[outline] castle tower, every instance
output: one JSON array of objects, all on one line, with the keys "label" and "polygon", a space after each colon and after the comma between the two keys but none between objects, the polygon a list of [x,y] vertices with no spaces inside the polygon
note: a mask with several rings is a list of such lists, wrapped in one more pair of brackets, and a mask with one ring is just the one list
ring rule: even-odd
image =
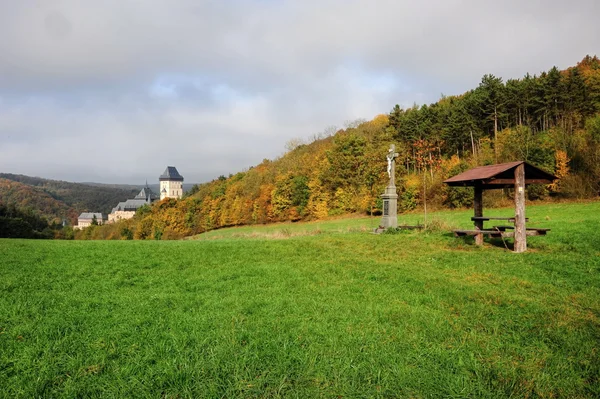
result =
[{"label": "castle tower", "polygon": [[173,166],[168,166],[163,173],[159,178],[160,186],[160,200],[163,200],[165,198],[181,198],[183,193],[183,182],[184,178],[178,173],[177,169]]}]

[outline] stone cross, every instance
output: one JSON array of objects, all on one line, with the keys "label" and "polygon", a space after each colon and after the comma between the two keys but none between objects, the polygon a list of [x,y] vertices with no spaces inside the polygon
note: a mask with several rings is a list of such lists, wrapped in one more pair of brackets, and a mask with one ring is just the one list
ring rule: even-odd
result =
[{"label": "stone cross", "polygon": [[386,157],[388,162],[387,170],[389,178],[389,183],[384,192],[381,196],[382,200],[383,208],[382,220],[379,228],[374,231],[376,232],[382,232],[389,228],[395,228],[398,226],[397,217],[397,200],[398,196],[396,191],[395,182],[395,159],[399,154],[395,152],[395,145],[392,143]]},{"label": "stone cross", "polygon": [[388,151],[387,158],[388,165],[387,170],[389,178],[389,186],[394,187],[395,187],[395,158],[399,156],[399,154],[395,152],[395,145],[391,143],[390,148]]}]

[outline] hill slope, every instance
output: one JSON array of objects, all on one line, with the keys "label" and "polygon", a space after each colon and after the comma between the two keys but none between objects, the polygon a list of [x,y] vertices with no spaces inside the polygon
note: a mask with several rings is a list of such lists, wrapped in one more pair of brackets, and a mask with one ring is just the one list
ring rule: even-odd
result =
[{"label": "hill slope", "polygon": [[0,178],[0,202],[4,203],[5,205],[24,210],[30,210],[46,218],[51,222],[53,221],[59,223],[64,218],[72,220],[77,218],[76,210],[65,203],[53,197],[41,188],[3,178]]}]

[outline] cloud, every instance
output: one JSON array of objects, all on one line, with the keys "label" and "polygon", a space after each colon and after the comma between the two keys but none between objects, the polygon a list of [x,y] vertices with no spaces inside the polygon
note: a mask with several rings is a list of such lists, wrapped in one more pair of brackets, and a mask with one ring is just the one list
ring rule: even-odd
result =
[{"label": "cloud", "polygon": [[594,17],[600,13],[597,0],[583,0],[567,3],[555,1],[465,1],[451,0],[423,2],[380,0],[241,0],[219,1],[175,0],[106,0],[99,2],[72,0],[0,0],[0,170],[72,180],[134,182],[160,174],[166,164],[175,164],[188,181],[199,182],[246,168],[283,153],[285,142],[294,137],[309,137],[330,125],[389,111],[396,102],[402,105],[437,101],[440,94],[458,94],[476,86],[485,72],[508,79],[539,72],[555,65],[562,69],[598,51],[600,31]]}]

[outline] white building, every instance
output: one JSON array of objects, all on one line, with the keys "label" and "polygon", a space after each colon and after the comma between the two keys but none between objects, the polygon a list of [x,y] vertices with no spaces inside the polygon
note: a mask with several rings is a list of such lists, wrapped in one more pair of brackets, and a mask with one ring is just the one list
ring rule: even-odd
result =
[{"label": "white building", "polygon": [[103,217],[102,213],[83,212],[78,218],[78,222],[77,226],[74,226],[75,229],[82,229],[87,227],[91,225],[94,219],[95,219],[98,225],[104,224],[103,223]]},{"label": "white building", "polygon": [[183,183],[184,179],[177,170],[174,166],[167,166],[163,174],[159,177],[160,187],[160,200],[163,200],[165,198],[181,198],[183,194]]}]

